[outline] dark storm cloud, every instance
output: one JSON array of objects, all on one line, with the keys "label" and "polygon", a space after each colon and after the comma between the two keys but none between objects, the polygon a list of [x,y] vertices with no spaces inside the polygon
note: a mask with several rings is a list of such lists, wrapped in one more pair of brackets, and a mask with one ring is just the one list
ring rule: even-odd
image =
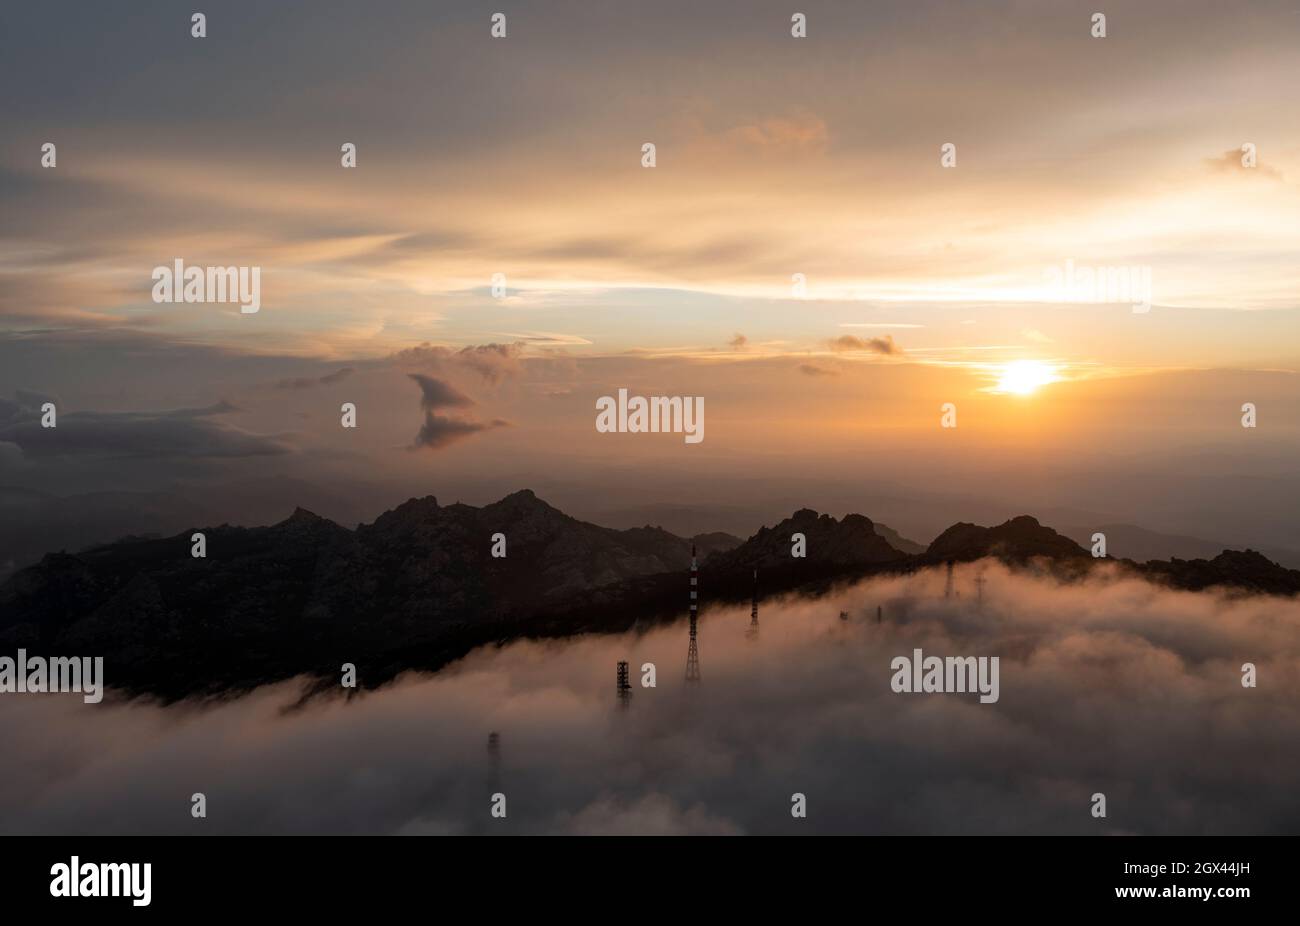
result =
[{"label": "dark storm cloud", "polygon": [[117,412],[77,411],[56,413],[56,427],[42,427],[42,413],[31,404],[33,394],[28,393],[15,406],[12,402],[0,407],[0,442],[16,445],[27,459],[45,459],[71,457],[136,458],[233,458],[283,455],[292,449],[278,438],[250,433],[212,419],[239,409],[225,400],[209,406],[153,412]]},{"label": "dark storm cloud", "polygon": [[[700,622],[701,685],[687,687],[680,677],[688,638],[684,622],[646,632],[483,648],[435,676],[413,676],[349,702],[325,700],[285,715],[298,690],[286,684],[217,707],[83,704],[78,697],[1,698],[0,831],[11,833],[184,832],[187,796],[201,789],[223,809],[205,822],[212,832],[449,833],[1020,833],[1288,833],[1300,826],[1300,719],[1297,715],[1300,601],[1174,592],[1110,573],[1070,586],[985,563],[957,568],[959,598],[945,599],[943,572],[864,583],[823,599],[763,602],[757,638],[748,639],[749,608],[705,609]],[[1000,656],[1000,700],[981,705],[975,696],[895,694],[890,661],[916,648],[928,655]],[[635,686],[628,711],[614,707],[613,668],[619,659],[657,666],[657,688]],[[507,794],[508,819],[490,819],[488,794]],[[808,819],[790,817],[790,795],[798,790],[808,798]],[[974,578],[981,569],[987,581],[982,609],[971,600]],[[1257,664],[1259,688],[1242,688],[1240,666]],[[1107,794],[1108,818],[1091,817],[1091,794]],[[498,761],[486,751],[489,731],[500,733]]]}]

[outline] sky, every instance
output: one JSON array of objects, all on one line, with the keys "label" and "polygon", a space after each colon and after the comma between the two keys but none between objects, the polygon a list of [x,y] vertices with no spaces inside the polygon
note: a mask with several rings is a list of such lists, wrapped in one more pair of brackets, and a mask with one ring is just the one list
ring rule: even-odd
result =
[{"label": "sky", "polygon": [[[924,542],[953,520],[1050,513],[1082,524],[1107,518],[1239,544],[1292,544],[1300,434],[1300,124],[1300,13],[1293,3],[1130,2],[1106,4],[1106,37],[1092,36],[1095,2],[803,3],[808,37],[791,37],[791,4],[761,3],[378,3],[207,3],[207,36],[191,37],[190,11],[165,3],[8,5],[0,15],[0,487],[49,495],[165,491],[192,502],[210,498],[225,521],[258,523],[285,516],[301,498],[344,520],[368,519],[412,494],[481,503],[528,485],[584,517],[745,532],[805,505],[888,517]],[[706,439],[595,432],[595,400],[625,387],[635,394],[704,396]],[[152,269],[184,263],[261,268],[261,307],[154,302]],[[1098,269],[1150,281],[1149,299],[1118,299],[1057,281]],[[39,428],[45,400],[59,408],[57,431]],[[358,429],[339,427],[341,403],[357,405]],[[491,38],[492,11],[506,13],[507,37]],[[943,404],[956,405],[958,427],[940,429]],[[1259,409],[1256,429],[1239,426],[1245,402]],[[357,167],[340,166],[342,144],[356,144]],[[57,166],[41,167],[44,143],[56,144]]]}]

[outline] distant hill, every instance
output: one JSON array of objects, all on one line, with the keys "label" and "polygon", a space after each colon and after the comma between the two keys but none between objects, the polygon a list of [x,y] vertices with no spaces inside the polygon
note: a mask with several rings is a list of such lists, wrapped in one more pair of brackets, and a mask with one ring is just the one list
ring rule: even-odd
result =
[{"label": "distant hill", "polygon": [[[743,541],[720,532],[683,538],[655,526],[616,530],[573,519],[525,489],[484,507],[441,505],[432,496],[410,500],[352,531],[303,509],[272,527],[205,527],[207,558],[191,557],[191,529],[169,537],[135,537],[74,553],[52,553],[0,583],[0,652],[104,655],[111,686],[165,698],[223,694],[306,673],[335,685],[342,662],[355,662],[365,685],[379,684],[410,668],[435,669],[478,645],[522,637],[618,631],[683,613],[692,545],[700,558],[704,603],[745,600],[754,592],[754,571],[762,595],[791,591],[812,595],[865,576],[996,556],[1012,566],[1046,560],[1066,579],[1086,573],[1096,563],[1085,548],[1025,515],[990,528],[961,522],[947,529],[922,552],[900,551],[871,519],[853,513],[838,520],[806,508]],[[1256,552],[1225,551],[1213,558],[1122,565],[1156,581],[1193,591],[1218,586],[1286,596],[1300,592],[1300,572],[1284,569]],[[791,557],[794,534],[804,534],[806,557]],[[495,534],[505,535],[506,557],[492,556]]]},{"label": "distant hill", "polygon": [[[1087,548],[1091,547],[1093,533],[1100,532],[1106,534],[1108,554],[1142,563],[1151,560],[1188,559],[1212,559],[1229,545],[1222,542],[1184,535],[1161,533],[1130,524],[1108,523],[1092,526],[1062,527],[1061,532]],[[1300,551],[1282,548],[1263,548],[1260,552],[1271,560],[1292,569],[1300,568]]]},{"label": "distant hill", "polygon": [[901,552],[909,554],[919,554],[925,552],[926,546],[901,536],[898,532],[892,528],[877,521],[874,525],[875,532],[886,540],[890,546]]}]

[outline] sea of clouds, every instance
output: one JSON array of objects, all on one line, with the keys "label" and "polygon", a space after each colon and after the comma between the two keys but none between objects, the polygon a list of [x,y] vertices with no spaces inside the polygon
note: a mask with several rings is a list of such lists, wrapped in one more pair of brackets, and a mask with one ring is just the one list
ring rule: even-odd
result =
[{"label": "sea of clouds", "polygon": [[[169,706],[113,698],[89,706],[74,695],[0,695],[0,833],[392,833],[742,834],[747,833],[990,834],[1252,834],[1300,832],[1300,600],[1172,591],[1106,570],[1084,583],[1067,584],[986,562],[957,569],[957,597],[946,598],[940,572],[868,581],[817,600],[790,598],[762,602],[758,636],[749,636],[750,608],[707,608],[707,577],[702,578],[701,682],[685,683],[686,621],[635,633],[485,647],[435,675],[408,674],[390,686],[349,699],[321,697],[293,710],[300,683],[276,685],[224,703]],[[1000,656],[1000,699],[983,705],[975,694],[901,694],[891,691],[891,660],[919,648],[927,655]],[[625,710],[615,696],[615,665],[622,658],[631,662],[634,692]],[[191,794],[206,794],[207,818],[191,818]],[[642,689],[640,666],[655,663],[658,687]],[[791,817],[791,794],[806,795],[807,819]],[[507,818],[489,815],[494,792],[506,794]],[[1243,688],[1241,665],[1257,666],[1258,688]],[[1106,794],[1107,818],[1092,817],[1092,794]],[[978,571],[987,579],[980,607],[973,582]],[[493,731],[500,735],[495,757],[487,746]]]}]

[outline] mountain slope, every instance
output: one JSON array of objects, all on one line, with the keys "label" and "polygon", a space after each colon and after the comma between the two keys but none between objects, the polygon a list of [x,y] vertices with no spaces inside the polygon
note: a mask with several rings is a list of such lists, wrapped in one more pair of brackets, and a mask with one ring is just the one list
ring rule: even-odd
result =
[{"label": "mountain slope", "polygon": [[[52,553],[0,584],[0,651],[104,655],[110,686],[170,698],[230,692],[306,673],[334,685],[342,662],[356,663],[366,685],[378,684],[409,668],[435,669],[476,646],[519,637],[617,631],[683,614],[688,592],[687,572],[694,542],[702,559],[699,589],[704,604],[749,600],[757,568],[763,595],[792,591],[811,595],[856,578],[994,556],[1014,565],[1047,559],[1063,581],[1087,575],[1096,563],[1084,548],[1026,515],[989,528],[961,522],[944,531],[921,555],[896,550],[869,519],[855,513],[838,520],[806,508],[739,544],[730,535],[704,535],[688,540],[652,526],[617,531],[573,519],[524,490],[480,508],[459,504],[441,506],[433,496],[410,500],[352,531],[302,509],[273,527],[205,527],[207,557],[191,557],[191,529],[169,538],[128,539],[75,554]],[[1226,551],[1211,559],[1121,564],[1123,568],[1170,586],[1198,590],[1217,586],[1283,595],[1300,593],[1300,572],[1284,569],[1254,551]],[[495,535],[504,535],[506,557],[492,556]],[[803,534],[806,556],[792,557],[795,534]]]},{"label": "mountain slope", "polygon": [[[412,499],[352,532],[302,509],[276,526],[253,528],[223,526],[197,529],[206,536],[207,557],[191,557],[191,529],[167,538],[126,540],[73,554],[51,554],[0,584],[0,646],[106,654],[117,685],[173,696],[252,685],[304,671],[336,671],[344,657],[399,668],[405,659],[439,661],[445,642],[463,639],[478,641],[516,634],[532,615],[560,610],[594,590],[644,576],[684,573],[689,566],[692,542],[654,527],[617,531],[573,519],[524,490],[481,508],[458,504],[441,507],[434,497]],[[715,549],[726,549],[735,539],[716,534],[701,540]],[[492,556],[495,534],[504,535],[506,557]]]}]

